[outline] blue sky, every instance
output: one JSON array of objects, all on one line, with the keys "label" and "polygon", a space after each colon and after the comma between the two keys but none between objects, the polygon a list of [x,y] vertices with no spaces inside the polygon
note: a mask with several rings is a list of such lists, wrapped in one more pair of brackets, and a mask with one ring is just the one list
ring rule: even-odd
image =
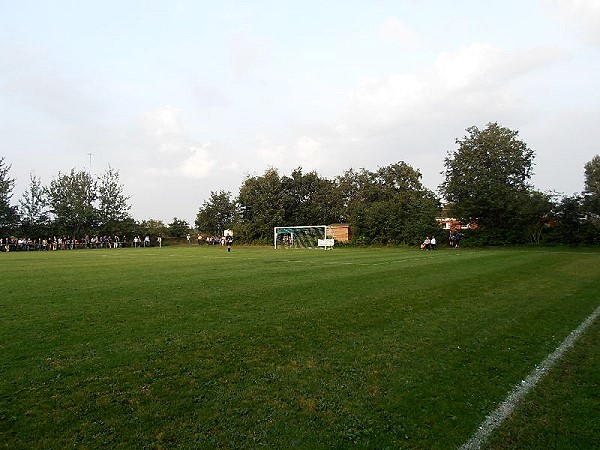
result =
[{"label": "blue sky", "polygon": [[422,172],[424,184],[434,191],[440,183],[444,158],[469,126],[483,127],[492,120],[516,131],[536,153],[535,188],[570,194],[583,190],[583,165],[600,151],[600,0],[458,1],[230,1],[1,1],[0,5],[0,154],[12,166],[10,175],[17,180],[13,198],[15,204],[28,185],[31,172],[47,184],[60,172],[89,168],[99,174],[109,166],[118,169],[136,219],[156,218],[169,222],[176,217],[192,223],[199,208],[211,191],[228,190],[236,194],[246,175],[261,175],[270,166],[288,174],[296,166],[331,178],[350,168],[372,169],[403,160]]}]

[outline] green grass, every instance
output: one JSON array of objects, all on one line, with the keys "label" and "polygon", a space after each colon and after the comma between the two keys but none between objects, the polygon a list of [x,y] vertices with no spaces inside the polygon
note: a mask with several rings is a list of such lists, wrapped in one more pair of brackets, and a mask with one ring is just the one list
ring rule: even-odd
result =
[{"label": "green grass", "polygon": [[574,349],[566,354],[562,361],[540,383],[539,388],[522,401],[514,414],[507,420],[505,425],[493,436],[486,448],[493,449],[558,449],[565,450],[596,449],[600,448],[600,430],[598,424],[600,412],[600,327],[597,325],[581,336],[580,341]]},{"label": "green grass", "polygon": [[[481,422],[512,389],[600,304],[600,252],[547,250],[443,250],[432,252],[398,249],[279,250],[237,247],[230,255],[223,248],[191,247],[181,248],[0,254],[0,445],[9,448],[395,448],[456,448],[466,441]],[[493,448],[534,448],[549,429],[578,430],[578,448],[594,448],[600,433],[592,424],[598,415],[599,326],[597,322],[493,439]],[[566,422],[558,414],[567,398],[574,405]],[[519,431],[526,426],[531,432],[525,435]]]}]

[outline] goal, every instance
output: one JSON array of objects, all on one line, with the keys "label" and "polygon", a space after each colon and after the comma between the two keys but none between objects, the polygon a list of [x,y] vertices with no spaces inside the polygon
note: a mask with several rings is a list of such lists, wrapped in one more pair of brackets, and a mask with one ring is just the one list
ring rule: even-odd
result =
[{"label": "goal", "polygon": [[315,226],[300,226],[278,227],[274,227],[274,245],[275,249],[282,248],[311,248],[324,247],[333,245],[332,239],[327,239],[327,225],[317,225]]}]

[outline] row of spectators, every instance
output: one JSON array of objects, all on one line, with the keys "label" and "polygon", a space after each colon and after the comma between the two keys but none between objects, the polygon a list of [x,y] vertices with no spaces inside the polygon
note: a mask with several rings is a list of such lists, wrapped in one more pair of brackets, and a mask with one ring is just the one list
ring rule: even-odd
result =
[{"label": "row of spectators", "polygon": [[[200,234],[198,234],[197,238],[197,242],[199,246],[204,244],[209,245],[214,245],[212,246],[218,245],[225,246],[226,244],[226,236],[208,236],[204,237]],[[188,243],[191,243],[190,237],[188,234],[187,239]]]},{"label": "row of spectators", "polygon": [[[112,237],[106,236],[86,236],[81,239],[74,239],[66,237],[55,237],[49,238],[40,238],[36,239],[26,238],[0,238],[0,251],[4,252],[13,251],[52,251],[63,250],[86,249],[114,248],[129,247],[151,247],[150,237],[148,235],[143,239],[138,236],[134,237],[133,241],[128,241],[125,236],[116,236]],[[159,237],[158,245],[162,244]]]}]

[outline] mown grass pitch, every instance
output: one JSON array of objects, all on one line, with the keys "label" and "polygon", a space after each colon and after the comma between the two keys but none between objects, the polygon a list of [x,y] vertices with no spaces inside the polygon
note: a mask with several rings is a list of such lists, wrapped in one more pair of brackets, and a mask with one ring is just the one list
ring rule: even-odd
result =
[{"label": "mown grass pitch", "polygon": [[[483,419],[512,389],[600,304],[600,251],[539,250],[442,250],[427,252],[399,249],[280,250],[236,247],[231,254],[222,248],[188,247],[0,254],[0,446],[16,448],[457,448],[466,441]],[[568,444],[575,448],[593,448],[598,441],[598,372],[588,365],[600,357],[597,322],[560,366],[533,392],[534,397],[491,439],[492,448],[542,448],[553,421],[560,421],[560,430],[578,430]],[[528,425],[528,433],[519,433],[532,409],[543,415]],[[570,416],[547,415],[559,408]]]}]

